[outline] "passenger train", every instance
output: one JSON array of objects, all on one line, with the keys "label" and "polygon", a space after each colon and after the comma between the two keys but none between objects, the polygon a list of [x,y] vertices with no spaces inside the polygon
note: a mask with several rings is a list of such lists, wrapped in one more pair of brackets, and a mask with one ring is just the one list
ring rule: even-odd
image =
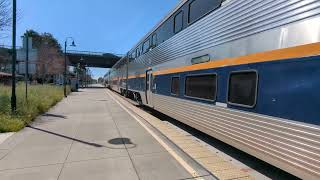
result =
[{"label": "passenger train", "polygon": [[303,179],[320,179],[320,0],[181,0],[176,7],[120,60],[105,77],[111,89],[136,100],[139,103],[155,109],[228,144]]}]

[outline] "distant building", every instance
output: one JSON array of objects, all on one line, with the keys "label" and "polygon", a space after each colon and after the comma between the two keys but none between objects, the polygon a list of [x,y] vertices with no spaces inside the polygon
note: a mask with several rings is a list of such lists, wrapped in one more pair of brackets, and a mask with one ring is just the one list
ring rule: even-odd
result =
[{"label": "distant building", "polygon": [[[28,71],[29,77],[33,77],[36,75],[37,69],[36,69],[38,61],[38,50],[33,48],[32,42],[32,38],[30,36],[28,43],[28,58],[29,56],[28,65]],[[27,46],[26,38],[22,38],[23,40],[23,44],[22,48],[18,49],[17,50],[17,65],[16,70],[17,68],[17,73],[21,75],[25,75],[26,71],[26,63],[25,65],[26,60]]]},{"label": "distant building", "polygon": [[11,71],[11,55],[9,53],[9,48],[4,46],[0,46],[0,72],[5,72],[10,73]]},{"label": "distant building", "polygon": [[[64,71],[64,57],[62,53],[58,48],[54,47],[50,47],[48,44],[44,43],[37,47],[34,46],[32,38],[29,38],[28,43],[28,55],[29,59],[28,64],[28,76],[30,80],[35,80],[41,83],[53,83],[61,85],[63,84],[64,76],[63,77]],[[25,76],[26,70],[26,63],[25,65],[26,60],[27,46],[25,37],[23,40],[23,46],[17,49],[17,58],[16,73],[20,75]],[[0,47],[0,72],[11,73],[12,66],[11,61],[12,57],[9,52],[11,47]]]},{"label": "distant building", "polygon": [[[0,84],[8,85],[11,84],[12,78],[12,74],[3,72],[0,71]],[[20,80],[23,79],[23,76],[19,75],[16,75],[16,79]]]},{"label": "distant building", "polygon": [[11,74],[2,72],[0,70],[0,84],[2,84],[9,85],[11,80],[11,76],[12,78]]}]

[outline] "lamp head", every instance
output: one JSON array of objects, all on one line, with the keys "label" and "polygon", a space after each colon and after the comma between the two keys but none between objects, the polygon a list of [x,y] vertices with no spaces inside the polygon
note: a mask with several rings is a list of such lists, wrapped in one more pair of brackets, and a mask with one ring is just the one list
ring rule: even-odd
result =
[{"label": "lamp head", "polygon": [[75,42],[73,40],[72,42],[73,43],[69,46],[76,47]]}]

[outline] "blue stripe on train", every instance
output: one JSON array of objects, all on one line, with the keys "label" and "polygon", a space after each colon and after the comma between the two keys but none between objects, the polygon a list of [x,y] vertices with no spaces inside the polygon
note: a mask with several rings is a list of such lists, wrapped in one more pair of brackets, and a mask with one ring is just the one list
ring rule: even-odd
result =
[{"label": "blue stripe on train", "polygon": [[[320,125],[320,56],[316,56],[310,57],[268,62],[218,68],[212,69],[178,73],[165,75],[156,76],[155,81],[157,85],[156,93],[161,95],[172,96],[170,92],[171,88],[171,78],[174,76],[180,76],[180,94],[178,98],[186,99],[205,103],[214,104],[215,102],[204,101],[183,96],[184,92],[184,83],[186,75],[197,74],[214,73],[218,73],[218,84],[217,101],[220,102],[227,103],[227,91],[229,74],[233,71],[250,70],[254,70],[258,71],[259,77],[258,89],[257,104],[254,108],[245,108],[236,106],[228,105],[229,108],[253,112],[260,114],[268,115],[307,123]],[[144,78],[135,79],[129,80],[129,88],[144,91]]]}]

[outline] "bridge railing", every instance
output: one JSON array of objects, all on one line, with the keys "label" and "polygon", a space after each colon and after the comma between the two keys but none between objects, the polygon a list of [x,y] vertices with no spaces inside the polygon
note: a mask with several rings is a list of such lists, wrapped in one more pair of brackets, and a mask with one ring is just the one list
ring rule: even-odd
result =
[{"label": "bridge railing", "polygon": [[[0,48],[11,49],[12,49],[12,46],[6,45],[0,45]],[[21,49],[23,47],[21,46],[16,46],[16,49]]]},{"label": "bridge railing", "polygon": [[69,54],[79,54],[90,55],[103,56],[105,54],[112,54],[117,56],[122,57],[125,55],[123,54],[113,53],[99,52],[85,51],[69,50],[66,52]]}]

